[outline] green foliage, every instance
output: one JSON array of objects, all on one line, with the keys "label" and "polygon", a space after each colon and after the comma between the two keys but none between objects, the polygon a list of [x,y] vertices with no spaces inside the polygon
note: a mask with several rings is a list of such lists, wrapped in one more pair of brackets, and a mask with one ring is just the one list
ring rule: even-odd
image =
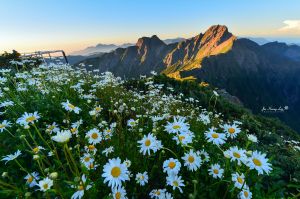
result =
[{"label": "green foliage", "polygon": [[[299,153],[292,144],[285,141],[293,140],[299,141],[299,135],[276,120],[254,115],[244,108],[231,103],[221,97],[216,97],[211,87],[200,87],[197,83],[185,81],[181,82],[169,78],[165,76],[158,76],[142,80],[131,80],[122,82],[109,74],[94,76],[84,71],[63,66],[51,68],[41,68],[23,72],[24,78],[16,78],[14,72],[3,74],[7,79],[0,102],[10,100],[14,102],[13,106],[1,107],[6,112],[1,115],[1,121],[8,120],[12,122],[11,127],[7,127],[0,135],[0,157],[13,153],[18,149],[22,151],[22,155],[6,164],[0,161],[0,173],[8,172],[0,181],[1,190],[0,194],[1,198],[24,197],[26,193],[30,192],[32,198],[53,197],[68,198],[79,189],[80,177],[84,174],[88,178],[86,185],[90,183],[92,187],[85,191],[84,198],[110,198],[111,189],[103,181],[103,167],[110,159],[118,157],[123,161],[127,159],[131,161],[131,165],[128,169],[133,175],[130,180],[122,184],[126,189],[128,198],[148,198],[150,190],[165,188],[176,198],[235,198],[241,190],[234,188],[231,179],[231,174],[235,172],[245,173],[246,179],[254,198],[275,198],[291,196],[297,193],[298,189],[297,182],[293,178],[298,180],[300,171]],[[231,161],[224,157],[223,151],[231,146],[238,146],[250,151],[259,150],[266,153],[272,164],[273,171],[268,175],[257,175],[257,171]],[[223,146],[217,146],[207,141],[204,133],[212,126],[218,127],[222,124],[237,120],[241,123],[241,132],[236,139],[229,139]],[[190,126],[190,131],[195,133],[194,141],[187,145],[173,141],[174,136],[166,132],[165,128],[168,122],[173,122],[173,116],[183,116]],[[109,139],[105,139],[95,145],[97,152],[93,157],[98,168],[89,169],[80,160],[86,152],[84,148],[90,145],[86,136],[88,131],[97,127],[102,133],[110,129]],[[184,180],[183,194],[177,190],[173,191],[171,186],[166,185],[166,174],[162,170],[163,162],[170,158],[176,158],[182,162],[180,173]],[[30,188],[25,184],[24,175],[34,171],[39,172],[41,178],[50,177],[52,172],[57,172],[59,177],[53,178],[54,186],[46,192],[35,190],[39,187]],[[183,164],[182,157],[190,149],[207,151],[211,157],[209,162],[202,162],[201,168],[194,172],[189,171]],[[163,148],[150,155],[144,155],[140,152],[138,141],[150,132],[162,141]],[[56,133],[49,133],[49,127],[54,121],[61,130],[71,130],[78,133],[73,133],[69,141],[62,143],[54,142],[52,138]],[[37,110],[41,117],[28,127],[15,123],[25,112],[32,113]],[[218,163],[225,169],[224,178],[220,179],[215,179],[208,175],[208,170],[213,163]],[[148,171],[149,181],[145,186],[140,186],[134,181],[135,173]],[[200,113],[206,112],[210,112],[211,123],[207,125],[199,121],[198,117]],[[259,143],[251,142],[246,138],[249,133],[258,136]],[[78,107],[82,109],[79,114],[66,110],[66,107]],[[106,156],[102,152],[110,146],[114,146],[114,152]],[[161,116],[167,114],[163,119],[153,122],[152,116]],[[129,128],[127,121],[133,118],[137,124]],[[82,119],[82,124],[75,129],[71,124]],[[42,145],[45,149],[35,153],[33,148]],[[99,105],[102,110],[95,115],[89,111],[95,111]],[[63,108],[61,103],[67,100],[72,103]],[[39,155],[39,160],[33,160],[34,155]],[[53,152],[54,156],[48,156],[48,152]],[[221,127],[216,130],[221,133]],[[21,87],[27,89],[19,91]],[[110,126],[115,123],[115,127]]]}]

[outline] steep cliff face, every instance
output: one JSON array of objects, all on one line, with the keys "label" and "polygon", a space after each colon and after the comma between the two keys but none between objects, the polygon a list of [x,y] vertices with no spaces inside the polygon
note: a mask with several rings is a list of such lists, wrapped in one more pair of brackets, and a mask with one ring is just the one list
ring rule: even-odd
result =
[{"label": "steep cliff face", "polygon": [[163,59],[170,50],[175,44],[171,44],[167,45],[155,35],[151,37],[143,37],[138,40],[135,46],[131,46],[127,48],[119,48],[112,52],[106,53],[100,57],[89,59],[82,61],[87,65],[93,65],[93,69],[94,68],[100,69],[100,71],[109,71],[113,72],[117,75],[124,77],[136,77],[140,75],[147,74],[152,70],[159,71],[163,70]]},{"label": "steep cliff face", "polygon": [[203,58],[208,57],[212,55],[215,55],[228,52],[232,48],[233,43],[237,38],[229,32],[226,26],[216,25],[209,28],[204,34],[200,33],[200,34],[190,39],[181,42],[165,57],[164,62],[166,69],[162,72],[172,77],[180,78],[179,71],[186,71],[191,70],[197,68],[201,68],[201,65]]}]

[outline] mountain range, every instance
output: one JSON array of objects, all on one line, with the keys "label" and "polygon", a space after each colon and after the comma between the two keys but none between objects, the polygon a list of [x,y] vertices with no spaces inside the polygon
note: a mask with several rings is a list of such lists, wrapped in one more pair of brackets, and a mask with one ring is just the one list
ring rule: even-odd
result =
[{"label": "mountain range", "polygon": [[[114,50],[118,48],[126,48],[130,46],[134,46],[136,44],[130,43],[125,43],[120,45],[112,44],[102,44],[100,43],[95,46],[91,46],[86,48],[82,50],[72,52],[70,55],[71,56],[90,56],[96,54],[106,53]],[[169,44],[179,42],[185,40],[185,38],[177,37],[179,38],[168,39],[162,40],[165,42],[163,43]]]},{"label": "mountain range", "polygon": [[[159,39],[156,35],[149,37],[143,37],[139,39],[135,45],[124,48],[118,48],[110,52],[88,58],[82,61],[85,65],[93,65],[93,68],[102,71],[110,71],[121,77],[130,78],[148,74],[153,70],[179,80],[190,80],[200,82],[207,82],[213,86],[225,90],[232,95],[237,97],[243,104],[246,107],[257,113],[278,117],[296,130],[300,131],[300,47],[296,45],[288,45],[284,43],[276,42],[271,42],[261,45],[249,39],[243,38],[239,38],[228,31],[228,27],[221,25],[213,25],[206,31],[191,38],[168,44]],[[285,107],[284,112],[278,112],[275,107]],[[268,111],[262,112],[262,109],[267,107],[274,111]]]}]

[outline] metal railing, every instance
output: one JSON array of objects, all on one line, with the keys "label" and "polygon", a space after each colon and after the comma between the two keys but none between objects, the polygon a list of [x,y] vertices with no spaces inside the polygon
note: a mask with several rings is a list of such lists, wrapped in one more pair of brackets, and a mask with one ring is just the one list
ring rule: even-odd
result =
[{"label": "metal railing", "polygon": [[[57,60],[57,58],[58,58],[62,57],[60,58],[64,59],[67,64],[69,63],[66,55],[64,51],[62,50],[53,50],[49,51],[39,51],[28,53],[21,53],[21,54],[20,58],[22,59],[35,58],[40,60],[46,64],[50,62],[53,62]],[[61,53],[61,55],[59,56],[53,56],[54,53]]]}]

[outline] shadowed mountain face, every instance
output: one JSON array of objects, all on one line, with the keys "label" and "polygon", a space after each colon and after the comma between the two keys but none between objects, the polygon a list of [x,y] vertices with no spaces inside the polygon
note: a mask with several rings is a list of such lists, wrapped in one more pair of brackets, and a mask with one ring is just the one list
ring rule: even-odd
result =
[{"label": "shadowed mountain face", "polygon": [[171,77],[178,79],[193,79],[200,82],[205,81],[217,87],[224,89],[232,95],[237,96],[242,102],[247,107],[255,112],[260,113],[262,108],[271,106],[275,108],[289,106],[288,110],[282,113],[268,113],[268,115],[277,116],[291,126],[300,131],[300,119],[298,115],[300,112],[300,47],[295,45],[287,45],[283,43],[273,42],[265,44],[261,46],[248,39],[239,39],[228,31],[226,26],[217,25],[209,28],[205,33],[197,35],[189,39],[167,45],[156,36],[140,38],[135,45],[127,48],[119,48],[109,53],[106,53],[101,56],[90,58],[83,61],[86,65],[92,65],[101,71],[110,71],[122,77],[137,77],[141,75],[149,74],[152,70],[163,73]]}]

